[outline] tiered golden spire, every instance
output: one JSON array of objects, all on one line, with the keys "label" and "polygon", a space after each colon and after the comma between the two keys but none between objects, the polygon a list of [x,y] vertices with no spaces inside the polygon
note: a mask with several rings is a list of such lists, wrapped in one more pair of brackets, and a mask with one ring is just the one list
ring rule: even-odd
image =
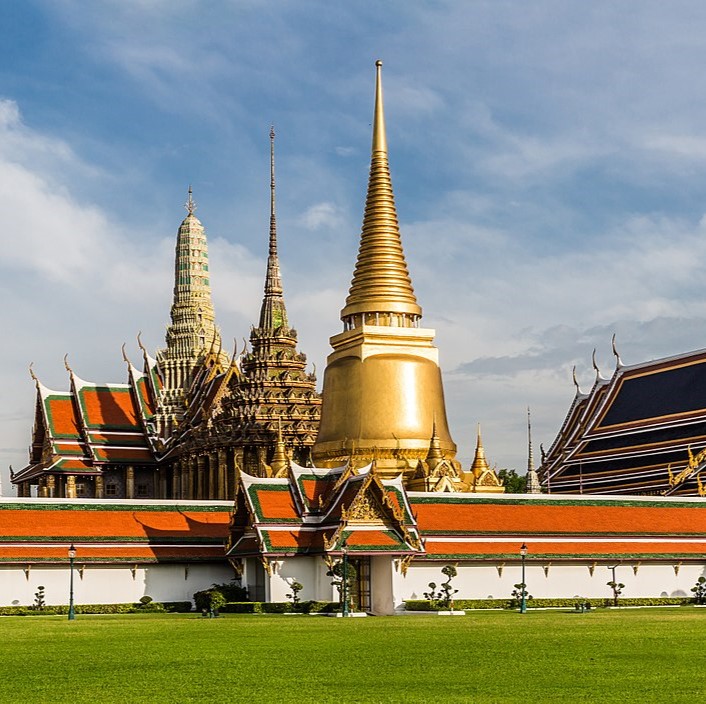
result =
[{"label": "tiered golden spire", "polygon": [[367,196],[358,257],[346,304],[341,313],[342,320],[354,327],[363,324],[393,325],[403,327],[412,327],[421,316],[422,310],[416,299],[403,252],[389,168],[383,102],[381,75],[382,61],[376,61],[377,70],[371,164]]},{"label": "tiered golden spire", "polygon": [[486,471],[490,470],[485,454],[485,452],[482,441],[481,430],[480,424],[478,424],[477,431],[477,442],[474,459],[471,468],[471,472],[477,479]]}]

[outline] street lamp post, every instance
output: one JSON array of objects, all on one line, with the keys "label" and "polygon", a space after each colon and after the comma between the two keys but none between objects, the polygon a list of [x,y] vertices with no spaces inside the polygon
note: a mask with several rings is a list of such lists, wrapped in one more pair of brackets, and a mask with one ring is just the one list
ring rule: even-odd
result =
[{"label": "street lamp post", "polygon": [[348,582],[348,552],[347,545],[344,541],[342,545],[343,561],[343,570],[342,568],[343,575],[342,594],[343,600],[342,611],[343,617],[349,616]]},{"label": "street lamp post", "polygon": [[76,549],[73,543],[69,547],[68,553],[70,564],[70,586],[69,605],[68,620],[75,620],[74,601],[73,577],[74,575],[74,562],[76,555]]},{"label": "street lamp post", "polygon": [[521,582],[521,591],[520,614],[526,614],[526,596],[527,592],[526,588],[525,569],[525,562],[528,551],[527,545],[523,542],[520,551],[522,571]]}]

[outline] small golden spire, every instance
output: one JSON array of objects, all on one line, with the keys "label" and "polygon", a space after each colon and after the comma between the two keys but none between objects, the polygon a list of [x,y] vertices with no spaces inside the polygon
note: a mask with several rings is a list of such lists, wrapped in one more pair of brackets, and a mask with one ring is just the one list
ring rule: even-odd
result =
[{"label": "small golden spire", "polygon": [[440,440],[437,433],[436,420],[436,414],[434,411],[433,418],[432,433],[430,441],[429,448],[426,458],[426,461],[431,471],[443,460],[443,453],[440,444]]},{"label": "small golden spire", "polygon": [[272,476],[275,478],[286,478],[289,467],[289,460],[286,453],[284,443],[282,438],[281,421],[281,417],[278,416],[278,421],[277,438],[271,463]]},{"label": "small golden spire", "polygon": [[477,442],[474,459],[471,468],[472,473],[476,478],[479,478],[483,472],[490,470],[485,454],[485,452],[482,441],[481,430],[480,424],[477,425]]},{"label": "small golden spire", "polygon": [[357,314],[378,314],[374,319],[362,321],[371,324],[389,325],[389,315],[398,315],[397,324],[407,327],[412,326],[421,315],[422,311],[416,300],[403,251],[389,168],[383,102],[381,73],[382,61],[376,61],[376,81],[371,163],[365,210],[357,262],[348,296],[340,317],[346,322]]}]

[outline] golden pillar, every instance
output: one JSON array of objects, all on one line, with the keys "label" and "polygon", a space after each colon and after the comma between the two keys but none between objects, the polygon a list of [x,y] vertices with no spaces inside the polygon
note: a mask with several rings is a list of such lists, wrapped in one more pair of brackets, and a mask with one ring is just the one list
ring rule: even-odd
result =
[{"label": "golden pillar", "polygon": [[49,475],[46,479],[46,484],[49,498],[54,498],[56,494],[56,480],[53,475]]},{"label": "golden pillar", "polygon": [[208,485],[205,493],[204,498],[209,499],[214,499],[218,498],[217,489],[217,453],[211,452],[207,455],[208,469]]},{"label": "golden pillar", "polygon": [[44,498],[48,498],[48,492],[46,484],[46,479],[47,478],[43,477],[39,479],[38,490],[38,497]]},{"label": "golden pillar", "polygon": [[76,498],[76,483],[74,475],[68,475],[66,478],[66,498]]},{"label": "golden pillar", "polygon": [[341,313],[345,331],[331,338],[332,354],[328,357],[324,380],[320,429],[312,453],[315,464],[322,466],[336,466],[350,459],[358,467],[375,460],[377,471],[384,476],[395,476],[403,470],[409,477],[427,453],[435,419],[442,456],[456,465],[456,447],[448,429],[438,350],[433,346],[434,330],[419,327],[422,311],[416,299],[404,256],[389,170],[381,78],[381,61],[377,64],[371,167],[358,257],[348,297]]},{"label": "golden pillar", "polygon": [[135,475],[133,466],[130,465],[126,467],[125,474],[125,484],[126,498],[130,499],[134,499],[135,487]]},{"label": "golden pillar", "polygon": [[179,459],[171,465],[172,477],[171,496],[173,499],[177,499],[181,498],[180,491],[181,461]]},{"label": "golden pillar", "polygon": [[196,459],[192,456],[188,456],[186,462],[187,460],[187,472],[186,499],[194,499],[194,466]]},{"label": "golden pillar", "polygon": [[104,498],[104,480],[102,475],[97,475],[95,478],[95,498],[100,499]]},{"label": "golden pillar", "polygon": [[220,447],[217,451],[217,474],[218,478],[217,483],[217,499],[222,500],[226,500],[227,494],[227,463],[226,450]]},{"label": "golden pillar", "polygon": [[197,459],[196,492],[196,499],[201,500],[205,498],[206,466],[205,468],[206,458],[204,455],[198,455]]}]

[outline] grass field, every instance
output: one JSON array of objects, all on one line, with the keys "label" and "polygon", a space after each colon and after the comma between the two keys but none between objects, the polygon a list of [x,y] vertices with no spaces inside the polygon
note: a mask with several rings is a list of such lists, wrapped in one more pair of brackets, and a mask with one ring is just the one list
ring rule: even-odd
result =
[{"label": "grass field", "polygon": [[474,612],[462,617],[421,616],[338,619],[314,616],[227,615],[216,620],[187,615],[81,616],[71,623],[64,617],[0,617],[0,702],[8,702],[268,702],[494,702],[621,702],[687,702],[695,704],[706,699],[706,610],[684,607],[672,609],[602,610],[584,614],[565,612]]}]

